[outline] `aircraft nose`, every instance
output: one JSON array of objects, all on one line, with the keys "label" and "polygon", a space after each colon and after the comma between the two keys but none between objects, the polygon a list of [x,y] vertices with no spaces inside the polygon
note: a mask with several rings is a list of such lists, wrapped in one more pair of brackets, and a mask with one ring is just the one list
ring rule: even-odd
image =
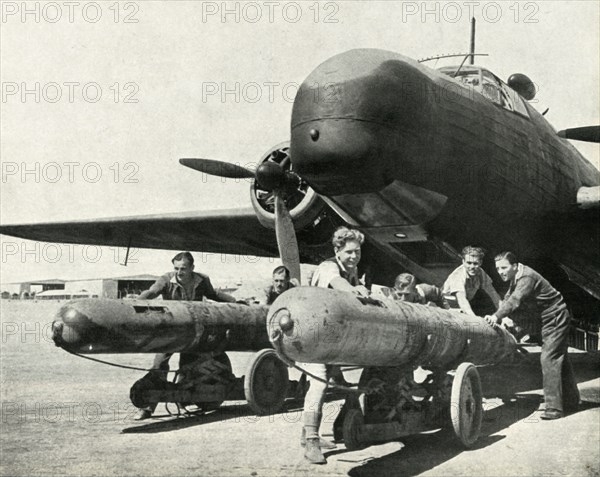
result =
[{"label": "aircraft nose", "polygon": [[429,134],[431,111],[429,94],[421,94],[431,82],[418,63],[395,53],[378,50],[353,50],[329,59],[314,70],[302,84],[295,99],[292,114],[291,147],[294,170],[318,192],[327,195],[368,192],[380,190],[397,178],[398,155],[412,160],[412,152],[425,141],[424,135]]}]

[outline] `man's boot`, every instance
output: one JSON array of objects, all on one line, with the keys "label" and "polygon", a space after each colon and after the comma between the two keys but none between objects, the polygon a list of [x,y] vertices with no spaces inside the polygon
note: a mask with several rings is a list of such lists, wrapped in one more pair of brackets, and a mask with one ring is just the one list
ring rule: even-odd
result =
[{"label": "man's boot", "polygon": [[326,461],[321,451],[319,444],[319,438],[307,438],[304,456],[310,463],[315,464],[325,464]]},{"label": "man's boot", "polygon": [[542,414],[540,417],[544,420],[553,420],[558,419],[563,417],[564,415],[563,411],[551,408],[547,408]]},{"label": "man's boot", "polygon": [[321,417],[321,413],[309,412],[305,412],[304,421],[304,431],[306,438],[304,457],[311,463],[316,464],[325,464],[326,461],[321,451],[321,448],[319,442],[319,430]]},{"label": "man's boot", "polygon": [[144,420],[149,418],[152,417],[152,411],[148,409],[139,409],[132,419],[137,420]]},{"label": "man's boot", "polygon": [[[319,438],[319,445],[321,449],[333,449],[337,447],[333,442],[327,440],[320,437]],[[301,446],[304,447],[306,446],[306,430],[303,426],[302,430],[301,439]]]}]

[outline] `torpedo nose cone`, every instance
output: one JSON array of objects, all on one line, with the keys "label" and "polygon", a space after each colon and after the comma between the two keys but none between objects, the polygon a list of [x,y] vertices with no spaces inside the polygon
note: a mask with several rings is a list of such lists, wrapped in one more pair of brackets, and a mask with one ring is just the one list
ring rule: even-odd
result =
[{"label": "torpedo nose cone", "polygon": [[52,324],[52,339],[54,342],[56,346],[61,346],[62,342],[62,335],[64,327],[64,323],[60,321],[54,321]]},{"label": "torpedo nose cone", "polygon": [[291,332],[294,327],[294,323],[288,310],[281,310],[278,315],[279,321],[279,326],[284,333],[286,333]]},{"label": "torpedo nose cone", "polygon": [[52,338],[56,345],[62,347],[72,347],[81,344],[82,336],[86,329],[92,325],[91,321],[87,315],[78,309],[72,304],[64,304],[58,311],[52,325]]}]

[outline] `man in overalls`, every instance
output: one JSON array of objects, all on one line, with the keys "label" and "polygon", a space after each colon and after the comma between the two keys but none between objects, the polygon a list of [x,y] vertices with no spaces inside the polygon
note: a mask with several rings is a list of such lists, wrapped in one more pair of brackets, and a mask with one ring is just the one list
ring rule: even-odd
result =
[{"label": "man in overalls", "polygon": [[494,326],[519,308],[534,304],[537,310],[536,318],[541,320],[542,345],[541,358],[545,404],[545,410],[541,418],[547,420],[562,418],[565,412],[573,412],[578,408],[579,395],[573,369],[567,355],[567,341],[571,316],[562,296],[551,284],[538,273],[529,267],[518,262],[516,256],[511,252],[503,252],[495,257],[497,271],[503,281],[511,283],[504,300],[494,315],[487,316],[486,320]]}]

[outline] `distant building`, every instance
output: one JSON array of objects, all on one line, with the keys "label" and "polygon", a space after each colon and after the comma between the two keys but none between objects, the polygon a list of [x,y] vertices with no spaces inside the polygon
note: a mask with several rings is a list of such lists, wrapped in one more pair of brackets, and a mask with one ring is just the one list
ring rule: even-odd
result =
[{"label": "distant building", "polygon": [[2,285],[3,297],[7,294],[8,298],[19,299],[65,299],[91,297],[120,299],[118,298],[134,297],[150,287],[158,278],[158,276],[145,274],[132,276],[78,280],[61,280],[57,279],[5,284]]},{"label": "distant building", "polygon": [[50,290],[36,294],[36,299],[43,300],[67,300],[85,298],[98,298],[98,295],[87,291],[88,290],[82,290],[71,292],[64,290]]},{"label": "distant building", "polygon": [[34,293],[36,293],[51,290],[60,290],[65,288],[65,280],[55,279],[51,279],[47,280],[42,280],[27,282],[23,282],[19,284],[19,294],[22,299],[26,297],[30,297]]},{"label": "distant building", "polygon": [[154,275],[137,275],[122,277],[93,279],[87,280],[77,280],[67,281],[65,285],[65,291],[73,293],[81,290],[85,290],[102,298],[124,298],[139,294],[150,287],[159,277]]}]

